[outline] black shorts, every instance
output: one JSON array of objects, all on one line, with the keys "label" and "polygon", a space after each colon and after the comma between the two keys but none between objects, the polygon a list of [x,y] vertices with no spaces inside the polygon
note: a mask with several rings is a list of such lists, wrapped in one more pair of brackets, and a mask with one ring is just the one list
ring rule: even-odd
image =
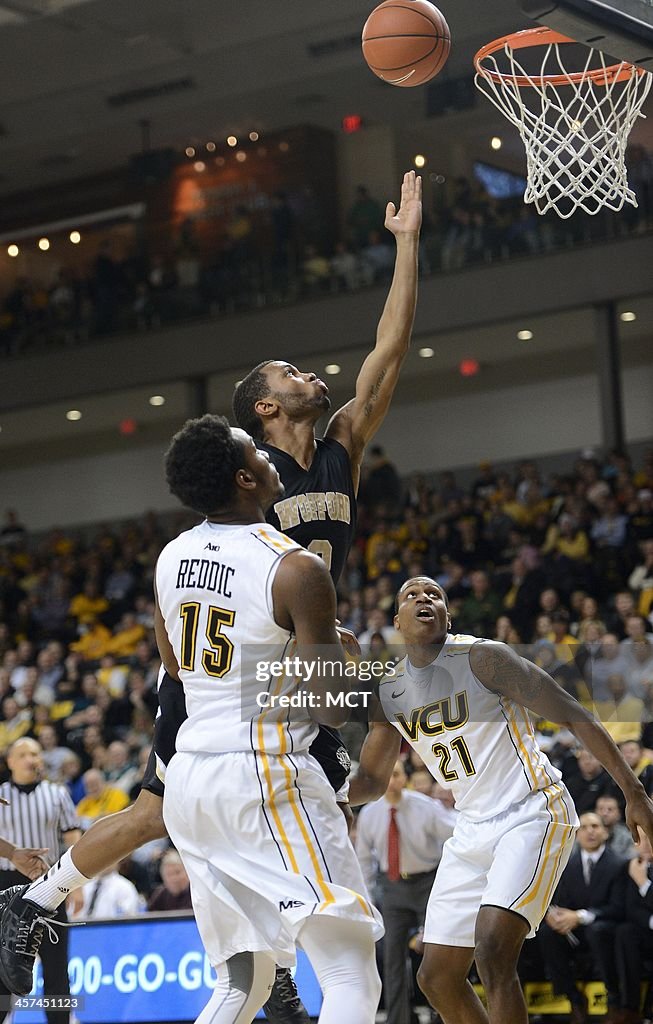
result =
[{"label": "black shorts", "polygon": [[155,722],[154,741],[140,787],[162,798],[165,784],[159,777],[157,769],[158,759],[167,766],[176,750],[176,737],[181,724],[186,720],[187,716],[183,686],[166,672],[163,676],[158,691],[160,712]]},{"label": "black shorts", "polygon": [[318,733],[309,750],[310,754],[318,761],[326,775],[329,782],[336,793],[340,790],[347,780],[351,767],[351,759],[338,730],[327,726],[321,725]]},{"label": "black shorts", "polygon": [[[157,757],[167,766],[176,750],[176,736],[181,725],[187,718],[185,699],[182,685],[165,672],[158,690],[160,712],[155,723],[154,742],[140,787],[162,798],[164,785],[157,773]],[[325,773],[329,782],[336,793],[343,787],[351,770],[351,760],[339,732],[335,729],[321,725],[318,734],[310,748],[310,753],[319,762]]]}]

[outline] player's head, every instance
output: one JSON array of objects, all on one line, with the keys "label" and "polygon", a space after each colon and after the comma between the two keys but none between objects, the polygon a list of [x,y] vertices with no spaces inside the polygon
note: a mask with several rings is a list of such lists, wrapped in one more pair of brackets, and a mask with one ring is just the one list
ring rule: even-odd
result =
[{"label": "player's head", "polygon": [[406,581],[399,590],[396,599],[396,612],[394,620],[395,627],[402,635],[406,643],[425,644],[441,643],[451,626],[451,620],[446,591],[428,576],[416,576]]},{"label": "player's head", "polygon": [[7,753],[7,764],[14,782],[25,785],[32,784],[40,779],[43,765],[42,760],[42,749],[39,743],[33,739],[24,737],[14,742]]},{"label": "player's head", "polygon": [[255,367],[236,387],[233,399],[233,408],[235,419],[241,428],[260,440],[264,438],[266,426],[282,415],[291,420],[316,422],[330,407],[327,385],[311,371],[301,371],[291,364],[280,360],[268,360]]},{"label": "player's head", "polygon": [[279,476],[266,453],[259,450],[250,436],[239,428],[232,428],[224,417],[208,414],[200,418],[189,420],[173,438],[165,457],[166,477],[171,492],[186,506],[209,518],[244,502],[265,510],[284,492]]}]

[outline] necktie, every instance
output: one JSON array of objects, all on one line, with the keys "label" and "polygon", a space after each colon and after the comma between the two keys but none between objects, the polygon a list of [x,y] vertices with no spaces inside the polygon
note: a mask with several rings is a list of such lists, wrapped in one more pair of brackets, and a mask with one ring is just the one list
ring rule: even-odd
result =
[{"label": "necktie", "polygon": [[400,837],[396,817],[396,808],[390,808],[390,818],[388,830],[388,880],[395,881],[399,880],[400,876],[399,841]]},{"label": "necktie", "polygon": [[585,863],[585,867],[584,876],[586,885],[589,886],[594,866],[594,862],[588,858]]},{"label": "necktie", "polygon": [[101,878],[96,881],[86,913],[87,918],[92,918],[99,894],[102,884],[102,880]]}]

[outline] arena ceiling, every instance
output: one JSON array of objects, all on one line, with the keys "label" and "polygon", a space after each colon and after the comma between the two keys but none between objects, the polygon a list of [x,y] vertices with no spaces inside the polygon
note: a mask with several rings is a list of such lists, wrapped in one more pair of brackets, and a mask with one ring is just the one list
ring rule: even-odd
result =
[{"label": "arena ceiling", "polygon": [[[361,28],[374,3],[367,0],[248,0],[234,4],[219,0],[1,0],[0,5],[0,64],[4,72],[0,105],[0,195],[88,175],[121,165],[142,148],[142,120],[149,121],[152,148],[184,146],[255,130],[263,133],[302,123],[312,123],[338,131],[344,114],[359,113],[367,124],[390,124],[413,136],[416,146],[426,125],[424,89],[395,89],[376,79],[363,63],[358,42]],[[440,0],[452,30],[453,50],[443,77],[471,76],[473,54],[483,42],[528,25],[515,0]],[[515,132],[508,132],[501,116],[485,100],[447,124],[447,138],[483,139],[485,147],[494,125],[512,139],[503,158],[523,162]]]}]

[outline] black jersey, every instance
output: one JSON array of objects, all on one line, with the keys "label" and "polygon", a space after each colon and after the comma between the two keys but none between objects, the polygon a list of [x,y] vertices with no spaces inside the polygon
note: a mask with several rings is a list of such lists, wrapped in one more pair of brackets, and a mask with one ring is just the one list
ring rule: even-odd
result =
[{"label": "black jersey", "polygon": [[304,469],[286,452],[262,442],[257,442],[258,447],[267,452],[278,471],[285,489],[284,495],[267,513],[268,522],[306,548],[324,559],[336,584],[342,572],[355,534],[357,508],[349,455],[338,441],[328,438],[316,441],[317,449],[309,470]]}]

